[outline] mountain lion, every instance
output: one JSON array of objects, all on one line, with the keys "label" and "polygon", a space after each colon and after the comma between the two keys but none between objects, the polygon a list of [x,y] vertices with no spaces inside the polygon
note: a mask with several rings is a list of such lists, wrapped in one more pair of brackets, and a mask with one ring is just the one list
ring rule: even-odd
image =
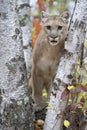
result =
[{"label": "mountain lion", "polygon": [[32,92],[35,103],[35,109],[37,110],[41,110],[44,106],[43,100],[42,97],[42,92],[43,88],[45,88],[47,92],[48,96],[50,94],[51,84],[52,83],[55,76],[56,72],[60,59],[63,54],[64,50],[64,42],[67,36],[68,31],[67,22],[66,24],[67,20],[68,16],[69,16],[67,12],[63,13],[61,16],[53,15],[52,16],[47,14],[45,13],[47,12],[43,12],[42,15],[42,21],[43,27],[37,39],[37,41],[33,50],[32,61],[31,80],[32,78]]}]

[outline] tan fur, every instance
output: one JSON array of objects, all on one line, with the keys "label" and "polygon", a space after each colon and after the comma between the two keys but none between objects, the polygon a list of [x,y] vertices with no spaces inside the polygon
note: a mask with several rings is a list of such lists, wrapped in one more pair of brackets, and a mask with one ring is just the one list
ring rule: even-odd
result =
[{"label": "tan fur", "polygon": [[67,35],[68,30],[67,25],[61,17],[56,15],[54,16],[46,16],[42,18],[43,26],[43,27],[39,35],[35,46],[33,50],[32,63],[32,69],[31,74],[32,82],[33,96],[35,103],[36,106],[38,110],[43,108],[44,106],[42,98],[42,89],[45,87],[48,94],[49,95],[51,87],[50,87],[56,73],[57,68],[61,57],[64,51],[64,42]]}]

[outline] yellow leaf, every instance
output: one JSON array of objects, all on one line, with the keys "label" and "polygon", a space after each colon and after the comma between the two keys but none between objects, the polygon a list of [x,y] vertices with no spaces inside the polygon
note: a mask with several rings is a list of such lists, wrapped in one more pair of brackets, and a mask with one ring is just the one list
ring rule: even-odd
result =
[{"label": "yellow leaf", "polygon": [[51,106],[46,107],[46,109],[53,109],[54,107],[50,105]]},{"label": "yellow leaf", "polygon": [[47,93],[45,89],[44,88],[42,95],[45,97],[47,97]]},{"label": "yellow leaf", "polygon": [[43,96],[46,97],[47,97],[47,93],[43,93]]},{"label": "yellow leaf", "polygon": [[72,99],[69,99],[69,103],[73,102],[72,101]]},{"label": "yellow leaf", "polygon": [[83,81],[82,84],[84,86],[87,88],[87,81]]},{"label": "yellow leaf", "polygon": [[67,89],[70,90],[74,88],[74,86],[68,86]]},{"label": "yellow leaf", "polygon": [[70,126],[70,122],[68,120],[64,120],[64,126],[68,128]]},{"label": "yellow leaf", "polygon": [[48,104],[50,104],[50,102],[48,101],[45,102]]},{"label": "yellow leaf", "polygon": [[78,108],[82,109],[83,108],[80,104],[78,107]]},{"label": "yellow leaf", "polygon": [[81,95],[83,97],[87,96],[87,92],[82,92]]},{"label": "yellow leaf", "polygon": [[87,37],[85,40],[84,46],[87,48]]},{"label": "yellow leaf", "polygon": [[33,35],[34,33],[35,35],[35,27],[33,27],[31,31]]}]

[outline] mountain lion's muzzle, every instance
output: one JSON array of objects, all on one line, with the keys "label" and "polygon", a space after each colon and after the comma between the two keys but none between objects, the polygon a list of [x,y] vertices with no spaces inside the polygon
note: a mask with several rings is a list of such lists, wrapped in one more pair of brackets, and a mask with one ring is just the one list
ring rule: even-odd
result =
[{"label": "mountain lion's muzzle", "polygon": [[52,37],[54,36],[50,37],[48,37],[49,41],[52,46],[57,45],[60,38],[58,36],[54,37],[56,36]]}]

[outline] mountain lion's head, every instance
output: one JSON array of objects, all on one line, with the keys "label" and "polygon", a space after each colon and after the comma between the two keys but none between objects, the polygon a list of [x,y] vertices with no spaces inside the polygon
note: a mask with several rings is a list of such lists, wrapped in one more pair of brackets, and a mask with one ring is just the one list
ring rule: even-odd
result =
[{"label": "mountain lion's head", "polygon": [[68,16],[69,16],[67,12],[63,13],[61,16],[53,15],[52,16],[47,14],[46,12],[41,12],[43,13],[42,16],[43,30],[44,30],[48,40],[51,45],[54,46],[58,44],[59,43],[60,43],[66,39],[68,31],[67,20]]}]

